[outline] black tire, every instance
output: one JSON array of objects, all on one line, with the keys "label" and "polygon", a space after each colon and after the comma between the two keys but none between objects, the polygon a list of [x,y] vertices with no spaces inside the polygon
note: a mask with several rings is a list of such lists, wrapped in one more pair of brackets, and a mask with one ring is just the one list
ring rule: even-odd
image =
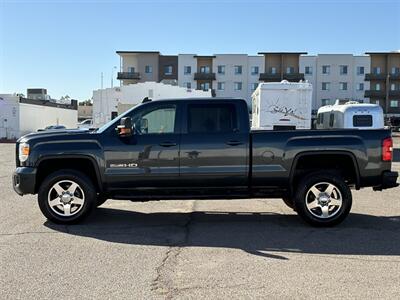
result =
[{"label": "black tire", "polygon": [[[294,198],[294,202],[297,213],[306,222],[314,226],[325,227],[337,225],[343,221],[348,215],[351,209],[352,203],[352,195],[350,189],[338,173],[330,172],[315,172],[307,175],[304,179],[300,181],[297,187]],[[322,187],[326,183],[331,184],[335,187],[333,195],[332,192],[329,196],[336,195],[340,195],[341,199],[341,206],[338,205],[337,207],[328,205],[328,209],[332,209],[332,216],[322,218],[322,206],[316,207],[313,209],[308,209],[307,204],[312,204],[314,195],[314,193],[311,194],[311,188],[316,185]],[[314,215],[320,213],[320,217]],[[314,200],[322,199],[316,197]],[[329,193],[325,193],[326,196]],[[321,203],[318,200],[317,203]]]},{"label": "black tire", "polygon": [[97,207],[101,206],[103,204],[108,200],[107,197],[104,196],[100,194],[98,196],[97,194],[96,207]]},{"label": "black tire", "polygon": [[[38,193],[38,202],[40,209],[45,217],[52,222],[60,224],[72,224],[80,222],[91,213],[96,204],[97,196],[95,188],[90,179],[84,174],[75,170],[63,169],[49,175],[45,178],[40,187]],[[60,181],[67,189],[69,182],[77,183],[79,190],[77,188],[74,193],[78,193],[78,196],[84,199],[79,207],[72,202],[73,205],[69,205],[69,212],[72,212],[71,206],[77,211],[71,215],[59,215],[64,212],[59,207],[63,208],[64,204],[50,206],[49,199],[54,198],[61,203],[61,197],[57,197],[58,192],[54,188]]]},{"label": "black tire", "polygon": [[289,197],[286,196],[282,198],[283,201],[287,206],[295,211],[296,211],[296,210],[293,199]]}]

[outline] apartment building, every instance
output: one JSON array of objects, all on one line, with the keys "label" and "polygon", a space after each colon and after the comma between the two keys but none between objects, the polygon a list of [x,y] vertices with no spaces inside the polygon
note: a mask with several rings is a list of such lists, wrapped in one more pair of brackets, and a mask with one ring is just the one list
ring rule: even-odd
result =
[{"label": "apartment building", "polygon": [[368,102],[368,99],[364,97],[365,90],[369,90],[369,82],[365,81],[365,73],[370,69],[370,60],[369,56],[355,56],[351,54],[321,54],[313,56],[300,56],[300,70],[304,75],[304,79],[311,83],[313,87],[313,108],[314,112],[321,106],[332,104],[338,99],[345,100],[352,100],[362,102]]},{"label": "apartment building", "polygon": [[176,84],[178,76],[178,57],[175,55],[162,55],[157,51],[118,51],[116,52],[120,57],[120,71],[117,75],[117,79],[121,81],[121,85],[125,85],[134,84],[140,82],[146,82],[150,81],[159,82],[164,82],[170,84]]},{"label": "apartment building", "polygon": [[296,82],[303,80],[307,80],[313,84],[313,107],[314,113],[320,106],[333,103],[337,98],[350,100],[365,101],[364,92],[369,89],[369,81],[365,81],[365,74],[370,68],[370,56],[356,56],[349,54],[322,54],[314,56],[309,55],[305,52],[260,52],[256,55],[238,54],[216,54],[212,55],[182,54],[165,56],[157,52],[149,52],[117,51],[121,60],[121,71],[118,75],[122,85],[148,81],[161,82],[175,84],[190,90],[211,90],[213,96],[222,97],[237,97],[246,99],[250,103],[252,93],[260,82],[275,82],[285,80]]},{"label": "apartment building", "polygon": [[400,51],[395,51],[391,52],[367,52],[371,60],[369,71],[365,76],[365,80],[370,83],[370,88],[365,91],[365,97],[369,97],[370,102],[380,104],[383,108],[386,116],[399,115],[400,113]]}]

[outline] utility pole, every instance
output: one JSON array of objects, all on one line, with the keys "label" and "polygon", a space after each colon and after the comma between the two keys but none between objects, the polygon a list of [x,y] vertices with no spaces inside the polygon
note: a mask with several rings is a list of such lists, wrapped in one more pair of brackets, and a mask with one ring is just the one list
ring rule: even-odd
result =
[{"label": "utility pole", "polygon": [[118,69],[117,68],[115,65],[112,69],[111,78],[111,88],[113,88],[113,82],[114,70]]},{"label": "utility pole", "polygon": [[101,72],[101,89],[103,89],[103,72]]}]

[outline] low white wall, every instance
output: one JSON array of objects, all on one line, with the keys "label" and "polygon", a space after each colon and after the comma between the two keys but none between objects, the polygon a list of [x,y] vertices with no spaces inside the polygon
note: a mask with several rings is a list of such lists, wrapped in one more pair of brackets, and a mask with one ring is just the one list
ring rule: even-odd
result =
[{"label": "low white wall", "polygon": [[191,98],[194,97],[211,97],[211,91],[204,91],[191,89],[191,90],[182,87],[169,85],[167,84],[152,82],[147,82],[143,83],[140,83],[122,86],[115,88],[109,88],[101,90],[97,90],[93,91],[93,116],[94,126],[98,127],[106,123],[111,120],[112,112],[118,113],[118,104],[125,104],[134,105],[142,102],[142,101],[146,96],[154,100],[161,99]]},{"label": "low white wall", "polygon": [[69,128],[76,128],[78,115],[77,110],[68,109],[52,107],[37,105],[22,103],[19,104],[20,116],[20,136],[28,133],[33,132],[50,125],[63,125]]}]

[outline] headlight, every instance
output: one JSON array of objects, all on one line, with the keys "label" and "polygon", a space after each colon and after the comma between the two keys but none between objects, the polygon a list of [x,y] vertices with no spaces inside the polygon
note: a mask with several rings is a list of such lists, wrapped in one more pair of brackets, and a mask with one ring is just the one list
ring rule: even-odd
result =
[{"label": "headlight", "polygon": [[23,162],[27,160],[29,155],[30,147],[29,149],[29,144],[25,143],[21,143],[20,145],[19,143],[19,158],[20,162]]}]

